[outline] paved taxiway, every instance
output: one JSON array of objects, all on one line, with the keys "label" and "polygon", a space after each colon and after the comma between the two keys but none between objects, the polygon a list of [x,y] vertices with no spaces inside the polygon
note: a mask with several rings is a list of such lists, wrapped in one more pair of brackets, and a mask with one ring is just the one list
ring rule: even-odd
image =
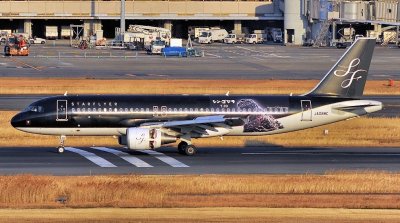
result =
[{"label": "paved taxiway", "polygon": [[[18,110],[18,111],[23,109],[31,103],[35,101],[49,96],[50,95],[0,95],[0,110]],[[400,96],[366,96],[362,98],[364,99],[380,101],[384,104],[384,108],[380,111],[369,115],[371,117],[400,117]]]},{"label": "paved taxiway", "polygon": [[[215,44],[195,46],[204,52],[204,57],[194,58],[165,58],[155,55],[147,55],[143,52],[138,52],[122,50],[83,50],[57,45],[53,46],[49,41],[49,45],[32,45],[30,57],[14,57],[10,58],[0,57],[0,77],[35,77],[58,78],[80,78],[84,77],[110,79],[320,79],[341,56],[346,50],[333,48],[290,47],[263,44],[257,45],[242,44],[238,45]],[[400,56],[400,48],[381,47],[377,45],[371,64],[369,75],[369,79],[400,79],[398,64]]]},{"label": "paved taxiway", "polygon": [[160,149],[158,152],[152,151],[143,152],[129,151],[119,148],[111,148],[99,147],[95,148],[67,147],[65,154],[57,154],[54,148],[0,148],[0,174],[39,174],[72,175],[113,174],[235,174],[283,174],[322,173],[333,170],[373,170],[400,171],[400,148],[293,148],[271,147],[223,148],[200,148],[198,153],[192,157],[181,155],[176,152],[175,148],[169,147]]}]

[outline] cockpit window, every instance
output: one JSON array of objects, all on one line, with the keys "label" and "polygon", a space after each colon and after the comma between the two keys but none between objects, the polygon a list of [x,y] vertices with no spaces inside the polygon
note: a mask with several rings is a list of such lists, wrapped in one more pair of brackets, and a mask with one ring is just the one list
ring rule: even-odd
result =
[{"label": "cockpit window", "polygon": [[29,106],[23,110],[26,112],[28,111],[42,113],[44,112],[44,108],[41,106]]}]

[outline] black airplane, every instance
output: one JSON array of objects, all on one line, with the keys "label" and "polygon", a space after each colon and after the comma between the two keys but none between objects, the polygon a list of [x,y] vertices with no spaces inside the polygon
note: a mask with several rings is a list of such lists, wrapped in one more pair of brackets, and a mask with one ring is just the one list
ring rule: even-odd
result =
[{"label": "black airplane", "polygon": [[353,118],[377,111],[382,109],[382,102],[357,99],[362,96],[375,44],[375,39],[369,38],[359,38],[345,53],[331,69],[314,89],[304,95],[296,96],[213,95],[167,95],[91,95],[73,96],[67,95],[44,98],[31,104],[24,110],[11,119],[11,123],[13,127],[25,132],[48,135],[60,135],[59,153],[64,152],[64,141],[67,136],[118,136],[120,144],[132,150],[141,150],[156,149],[168,143],[176,143],[179,139],[178,151],[183,154],[192,155],[196,154],[196,148],[191,142],[192,138],[220,137],[225,135],[236,136],[254,136],[276,134],[310,128]]}]

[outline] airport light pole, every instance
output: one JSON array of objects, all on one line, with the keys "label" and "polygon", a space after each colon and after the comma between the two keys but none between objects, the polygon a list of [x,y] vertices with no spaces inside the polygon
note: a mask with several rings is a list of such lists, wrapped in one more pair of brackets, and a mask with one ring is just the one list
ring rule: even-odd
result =
[{"label": "airport light pole", "polygon": [[125,0],[121,0],[121,7],[120,24],[120,37],[122,41],[122,46],[124,46],[124,41],[125,25]]}]

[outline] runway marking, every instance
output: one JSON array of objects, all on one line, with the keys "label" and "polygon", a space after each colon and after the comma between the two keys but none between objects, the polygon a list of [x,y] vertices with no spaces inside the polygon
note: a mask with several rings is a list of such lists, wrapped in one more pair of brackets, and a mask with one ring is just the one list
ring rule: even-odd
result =
[{"label": "runway marking", "polygon": [[299,153],[293,152],[264,152],[244,153],[240,153],[243,155],[334,155],[351,155],[370,156],[400,156],[400,153],[348,153],[342,152],[344,153],[336,152],[338,153],[330,152],[313,152],[309,151],[311,152],[301,152],[303,153],[297,152]]},{"label": "runway marking", "polygon": [[113,149],[104,147],[91,147],[91,148],[102,151],[114,154],[114,155],[118,156],[128,162],[136,166],[137,167],[153,167],[153,166],[138,158],[129,154],[128,153]]},{"label": "runway marking", "polygon": [[249,48],[238,46],[236,46],[234,47],[246,50],[253,52],[260,53],[264,53],[266,52],[251,49]]},{"label": "runway marking", "polygon": [[42,71],[42,70],[38,68],[28,64],[22,61],[12,57],[8,57],[8,59],[14,62],[28,67],[33,69],[37,71]]},{"label": "runway marking", "polygon": [[93,153],[83,150],[71,147],[66,147],[65,150],[75,153],[76,153],[82,156],[92,162],[101,167],[118,167],[116,166],[110,162],[101,157],[100,157]]},{"label": "runway marking", "polygon": [[206,55],[215,56],[213,57],[221,58],[221,56],[215,54],[207,53],[206,54]]},{"label": "runway marking", "polygon": [[146,153],[153,156],[158,159],[167,164],[173,167],[189,167],[189,166],[177,160],[162,153],[151,150],[142,150],[144,151],[139,151],[145,153]]}]

